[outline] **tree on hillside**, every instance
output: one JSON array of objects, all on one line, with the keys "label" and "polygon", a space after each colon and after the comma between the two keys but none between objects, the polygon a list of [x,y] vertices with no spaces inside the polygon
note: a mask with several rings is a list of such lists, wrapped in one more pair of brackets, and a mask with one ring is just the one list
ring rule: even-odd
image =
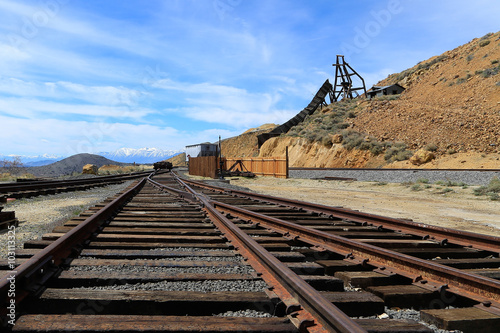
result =
[{"label": "tree on hillside", "polygon": [[0,160],[0,170],[2,170],[2,172],[7,172],[11,174],[17,174],[24,166],[19,156],[15,156],[12,160],[8,160],[6,159]]}]

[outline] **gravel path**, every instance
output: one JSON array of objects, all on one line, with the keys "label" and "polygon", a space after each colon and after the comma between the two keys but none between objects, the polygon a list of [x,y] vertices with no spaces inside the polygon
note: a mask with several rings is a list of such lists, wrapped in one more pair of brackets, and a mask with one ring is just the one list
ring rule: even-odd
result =
[{"label": "gravel path", "polygon": [[500,171],[455,171],[414,169],[410,170],[393,170],[383,169],[377,170],[333,169],[326,169],[322,170],[289,170],[289,177],[294,178],[311,179],[329,177],[353,178],[359,181],[372,181],[394,183],[416,182],[419,179],[427,179],[431,182],[441,181],[462,182],[469,185],[487,185],[494,176],[500,178]]},{"label": "gravel path", "polygon": [[[5,211],[15,211],[16,218],[19,220],[19,226],[15,229],[16,235],[16,248],[22,248],[25,241],[38,239],[44,234],[52,231],[54,227],[61,225],[68,220],[78,215],[90,207],[123,190],[130,185],[132,181],[128,181],[121,184],[117,184],[104,187],[99,187],[83,191],[77,191],[17,200],[3,205]],[[6,259],[7,255],[7,234],[5,229],[4,233],[0,234],[0,258]]]}]

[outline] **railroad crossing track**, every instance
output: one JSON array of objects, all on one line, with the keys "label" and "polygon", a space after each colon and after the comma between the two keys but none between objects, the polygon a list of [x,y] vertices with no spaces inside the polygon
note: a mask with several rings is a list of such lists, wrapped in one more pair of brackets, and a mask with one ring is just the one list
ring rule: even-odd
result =
[{"label": "railroad crossing track", "polygon": [[[25,243],[25,249],[17,251],[15,287],[17,321],[10,328],[17,332],[52,331],[199,331],[294,332],[432,332],[428,328],[415,322],[385,319],[354,319],[350,317],[381,315],[386,307],[419,308],[424,319],[450,329],[460,328],[472,332],[493,332],[499,321],[499,238],[423,227],[413,223],[388,219],[341,209],[289,201],[242,192],[211,188],[195,182],[180,182],[170,175],[163,174],[138,181],[121,195],[91,209],[44,236],[42,240]],[[0,266],[7,274],[0,283],[5,309],[11,301],[8,261]],[[3,319],[9,320],[9,312],[4,310]],[[236,312],[242,317],[225,317]],[[452,319],[460,316],[461,322]]]}]

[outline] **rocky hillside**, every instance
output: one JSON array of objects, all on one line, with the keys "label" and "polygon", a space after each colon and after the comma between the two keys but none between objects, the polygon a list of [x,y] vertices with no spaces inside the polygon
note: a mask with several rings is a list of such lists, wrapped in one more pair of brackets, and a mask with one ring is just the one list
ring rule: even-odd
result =
[{"label": "rocky hillside", "polygon": [[437,145],[437,153],[474,151],[481,152],[497,152],[500,147],[500,74],[500,31],[474,40],[453,50],[432,58],[400,73],[391,75],[376,85],[387,85],[397,83],[407,88],[400,98],[393,100],[381,100],[363,103],[351,123],[357,131],[369,134],[381,140],[403,141],[413,149],[421,148],[429,144]]},{"label": "rocky hillside", "polygon": [[166,161],[171,162],[174,167],[183,167],[187,166],[186,159],[186,154],[184,153],[180,153],[170,158],[165,160]]},{"label": "rocky hillside", "polygon": [[[500,169],[500,31],[473,40],[466,44],[422,62],[400,73],[390,75],[376,85],[380,86],[398,83],[407,89],[399,96],[385,96],[372,99],[338,102],[319,109],[302,123],[291,129],[286,135],[268,140],[260,149],[260,156],[283,156],[288,145],[291,166],[324,167],[391,167],[470,168],[479,167]],[[231,156],[257,156],[256,140],[247,134],[225,141],[227,148],[223,151],[231,151]]]}]

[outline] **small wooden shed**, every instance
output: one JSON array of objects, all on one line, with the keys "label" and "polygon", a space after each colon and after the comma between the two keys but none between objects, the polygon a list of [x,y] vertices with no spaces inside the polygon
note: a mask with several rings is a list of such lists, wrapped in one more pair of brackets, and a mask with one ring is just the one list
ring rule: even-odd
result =
[{"label": "small wooden shed", "polygon": [[405,89],[405,88],[398,84],[392,84],[394,85],[382,86],[374,86],[369,90],[367,91],[367,95],[369,99],[376,97],[387,95],[397,95],[402,93]]}]

